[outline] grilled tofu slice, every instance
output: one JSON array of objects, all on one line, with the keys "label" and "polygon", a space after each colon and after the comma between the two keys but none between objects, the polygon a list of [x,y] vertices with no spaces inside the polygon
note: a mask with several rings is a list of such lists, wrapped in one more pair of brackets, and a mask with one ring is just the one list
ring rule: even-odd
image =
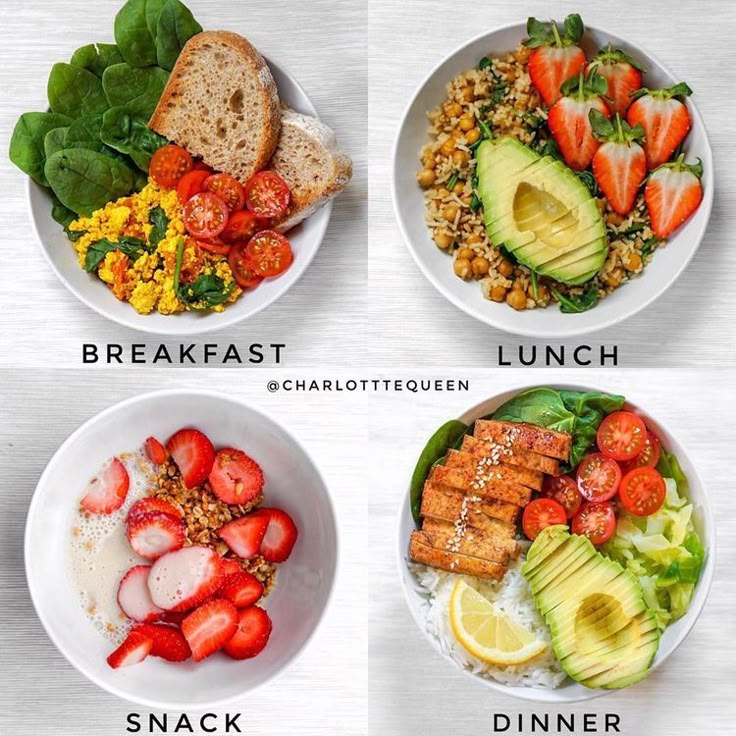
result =
[{"label": "grilled tofu slice", "polygon": [[[492,498],[524,508],[530,501],[532,492],[529,488],[495,477],[495,472],[492,476],[477,478],[474,472],[463,469],[438,465],[432,468],[429,477],[430,481],[455,488],[483,498]],[[491,470],[496,470],[492,466]]]},{"label": "grilled tofu slice", "polygon": [[509,444],[513,448],[528,450],[564,461],[569,459],[571,444],[571,435],[525,423],[508,422],[493,420],[476,420],[473,434],[480,439],[492,440],[501,444]]},{"label": "grilled tofu slice", "polygon": [[517,558],[520,552],[520,547],[515,540],[499,537],[467,525],[459,533],[453,523],[431,519],[425,519],[422,527],[422,531],[433,547],[451,552],[455,551],[468,556],[476,557],[506,565],[511,560]]},{"label": "grilled tofu slice", "polygon": [[[558,460],[537,453],[512,446],[504,449],[501,455],[502,463],[524,468],[534,472],[551,475],[560,475],[560,464]],[[464,435],[461,450],[481,457],[491,456],[491,441],[470,435]]]},{"label": "grilled tofu slice", "polygon": [[502,564],[460,554],[451,553],[444,550],[433,548],[423,531],[414,531],[411,536],[409,551],[409,555],[414,561],[449,572],[471,575],[476,577],[495,580],[502,580],[508,568]]},{"label": "grilled tofu slice", "polygon": [[470,453],[451,449],[447,453],[445,459],[445,466],[473,471],[478,476],[483,477],[491,473],[497,478],[524,486],[538,491],[542,490],[543,474],[537,471],[533,471],[507,464],[503,462],[493,464],[490,457],[474,455]]}]

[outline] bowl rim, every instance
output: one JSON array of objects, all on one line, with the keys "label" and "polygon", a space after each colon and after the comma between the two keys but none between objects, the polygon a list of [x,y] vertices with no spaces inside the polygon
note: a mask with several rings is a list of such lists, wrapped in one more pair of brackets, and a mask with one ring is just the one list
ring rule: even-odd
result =
[{"label": "bowl rim", "polygon": [[[411,592],[405,581],[407,570],[407,558],[402,519],[410,500],[410,483],[401,498],[395,528],[398,545],[396,551],[397,573],[405,602],[417,627],[436,653],[456,669],[476,683],[510,697],[529,702],[541,703],[551,706],[589,701],[617,692],[609,689],[588,689],[579,695],[568,698],[542,698],[535,696],[538,691],[546,693],[560,693],[558,688],[512,687],[487,677],[482,677],[461,666],[440,648],[439,643],[426,629],[425,622],[420,619],[411,598]],[[689,608],[685,615],[677,621],[682,627],[670,652],[660,661],[650,667],[648,675],[661,667],[680,647],[692,630],[705,608],[714,578],[717,559],[717,529],[709,495],[695,464],[691,462],[692,471],[689,475],[701,489],[703,498],[702,509],[704,525],[709,531],[706,549],[706,561],[694,592],[701,591],[702,600],[698,609]],[[456,418],[475,416],[482,405],[505,394],[517,394],[533,388],[548,387],[558,390],[597,391],[603,390],[583,384],[552,381],[547,384],[538,382],[513,385],[478,402],[459,414]],[[648,414],[643,407],[627,398],[626,403],[650,418],[685,452],[685,447],[676,434],[672,433],[668,425]]]},{"label": "bowl rim", "polygon": [[[430,81],[449,61],[469,47],[496,33],[526,28],[522,21],[493,27],[460,44],[442,58],[419,83],[402,112],[391,150],[391,195],[394,215],[405,245],[422,274],[442,296],[464,313],[480,322],[506,333],[525,337],[544,338],[571,338],[598,332],[618,324],[637,314],[654,302],[676,282],[693,259],[704,239],[711,217],[714,198],[715,180],[712,149],[706,125],[695,103],[688,99],[687,105],[695,124],[701,129],[705,145],[703,163],[711,173],[712,185],[706,189],[700,206],[704,208],[705,217],[700,231],[695,238],[695,244],[690,253],[686,255],[670,280],[658,289],[653,289],[639,305],[619,315],[611,317],[594,326],[551,329],[540,329],[521,327],[512,328],[501,324],[489,313],[480,313],[465,300],[458,297],[445,287],[443,280],[435,276],[421,258],[402,215],[397,177],[399,149],[408,117],[417,99]],[[673,79],[679,78],[642,44],[625,42],[647,57],[666,75]],[[586,25],[585,31],[592,31],[611,38],[626,39],[599,25]]]},{"label": "bowl rim", "polygon": [[[293,282],[285,289],[272,295],[261,304],[245,314],[228,313],[227,309],[220,313],[209,313],[202,318],[191,322],[191,327],[186,326],[175,331],[152,327],[150,322],[145,321],[146,315],[140,315],[130,307],[131,315],[125,317],[113,314],[102,305],[95,304],[93,300],[72,284],[62,271],[54,262],[40,233],[32,205],[32,188],[41,188],[26,175],[25,180],[25,197],[27,209],[37,244],[49,266],[66,288],[81,302],[99,315],[112,322],[141,333],[166,336],[174,338],[206,334],[226,329],[253,317],[268,307],[292,289],[304,275],[320,248],[328,229],[331,218],[334,198],[320,208],[321,221],[314,237],[315,244],[298,265],[291,266],[296,272]],[[307,113],[319,119],[318,111],[312,99],[288,69],[264,55],[266,63],[298,90],[299,94],[303,96]],[[206,324],[207,318],[215,315],[222,315],[222,319]],[[308,219],[318,215],[316,211]],[[168,315],[175,318],[182,315]]]},{"label": "bowl rim", "polygon": [[[27,512],[24,533],[24,569],[26,582],[35,612],[48,637],[64,659],[88,680],[104,690],[126,701],[151,708],[178,711],[184,708],[195,712],[236,702],[276,680],[301,657],[317,632],[323,625],[326,613],[334,599],[336,583],[342,566],[340,533],[335,506],[330,490],[319,467],[314,460],[312,455],[296,437],[269,413],[247,402],[218,391],[199,389],[178,388],[158,390],[132,396],[109,406],[85,420],[59,446],[48,461],[36,484]],[[335,561],[324,605],[319,613],[314,626],[301,645],[284,664],[267,678],[237,694],[216,699],[197,705],[187,705],[182,703],[134,696],[124,692],[116,686],[89,673],[83,664],[73,660],[59,644],[48,624],[47,617],[39,604],[36,588],[29,573],[29,561],[35,552],[31,539],[33,518],[38,512],[37,508],[40,503],[38,489],[42,483],[47,483],[52,476],[59,458],[78,437],[101,419],[114,415],[119,410],[158,398],[194,396],[224,400],[242,407],[271,422],[294,444],[304,453],[325,493],[326,505],[335,535]]]}]

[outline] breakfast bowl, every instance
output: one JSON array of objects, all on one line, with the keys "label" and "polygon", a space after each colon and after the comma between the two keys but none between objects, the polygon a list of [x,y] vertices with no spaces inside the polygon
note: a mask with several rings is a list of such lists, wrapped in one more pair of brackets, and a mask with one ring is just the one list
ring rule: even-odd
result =
[{"label": "breakfast bowl", "polygon": [[[587,687],[572,679],[557,662],[558,676],[556,680],[547,675],[549,662],[556,662],[557,651],[549,639],[546,652],[526,662],[528,679],[523,682],[517,677],[525,671],[511,667],[508,678],[503,667],[496,667],[497,676],[482,670],[485,662],[469,655],[455,632],[452,607],[445,596],[449,586],[456,590],[463,581],[471,580],[467,570],[454,570],[462,575],[451,574],[446,566],[439,574],[446,576],[445,590],[428,588],[424,578],[427,571],[437,576],[437,570],[417,564],[410,556],[410,543],[418,526],[412,511],[414,497],[411,488],[404,495],[398,512],[397,559],[401,586],[412,617],[431,645],[451,666],[457,668],[480,685],[520,699],[549,704],[569,703],[590,700],[615,691],[602,685]],[[699,539],[702,554],[698,577],[684,613],[664,625],[656,652],[649,661],[645,676],[662,666],[683,642],[703,611],[712,581],[716,562],[715,524],[709,497],[692,460],[671,430],[659,420],[648,415],[644,405],[618,397],[622,401],[620,408],[638,415],[661,444],[661,451],[667,457],[675,457],[689,485],[684,495],[692,506],[691,527]],[[521,393],[539,389],[539,386],[527,386],[501,393],[467,410],[458,419],[472,431],[475,420],[488,417]],[[526,580],[527,573],[523,565],[517,580],[510,583],[513,594],[509,603],[501,600],[504,582],[497,588],[499,597],[494,604],[506,611],[520,611],[518,618],[523,619],[524,605],[539,606]],[[598,392],[596,388],[568,385],[544,387],[551,391]],[[524,535],[520,530],[523,553],[520,559],[526,562],[529,542],[523,542]],[[613,542],[618,537],[623,511],[617,503],[618,526]],[[585,587],[580,568],[577,572],[576,587],[581,590]],[[576,615],[569,617],[578,632],[581,619]],[[539,619],[542,627],[552,626],[549,619]],[[454,567],[464,555],[455,553]],[[579,594],[569,590],[565,601]],[[519,583],[528,591],[519,596]],[[472,503],[468,503],[468,519],[473,512]],[[574,535],[584,533],[575,531],[574,520],[570,519]],[[610,548],[601,547],[606,556],[611,555]],[[428,516],[422,506],[422,516],[425,524]],[[458,446],[452,437],[448,447]],[[627,687],[619,681],[614,687]],[[611,592],[615,586],[608,585],[607,592]],[[449,551],[458,549],[447,545]],[[593,592],[586,588],[588,597]]]},{"label": "breakfast bowl", "polygon": [[[108,408],[83,424],[65,441],[50,460],[39,481],[30,504],[25,533],[25,565],[30,594],[38,616],[55,646],[75,668],[96,684],[119,697],[150,707],[170,710],[201,709],[235,701],[271,680],[290,666],[313,636],[330,601],[338,558],[336,520],[330,496],[318,469],[303,446],[272,418],[239,401],[217,393],[188,390],[168,390],[134,397]],[[153,656],[136,665],[114,669],[105,661],[115,646],[95,624],[80,593],[70,545],[83,489],[105,460],[139,447],[147,434],[164,438],[182,427],[195,427],[209,436],[215,447],[240,447],[258,461],[266,480],[262,491],[266,504],[289,513],[299,533],[288,560],[278,566],[274,587],[259,605],[265,608],[273,626],[267,646],[253,659],[232,659],[220,651],[201,661],[168,662]],[[119,530],[120,541],[125,545],[125,530]],[[116,606],[113,591],[110,604]],[[99,609],[105,603],[99,595]]]},{"label": "breakfast bowl", "polygon": [[[564,338],[581,335],[609,327],[639,312],[668,289],[687,267],[704,237],[712,208],[714,182],[712,153],[703,121],[691,97],[685,101],[692,123],[683,148],[687,162],[703,161],[702,200],[696,212],[668,238],[666,244],[655,249],[650,262],[632,269],[636,275],[618,282],[593,308],[574,309],[564,314],[550,297],[535,308],[512,307],[500,296],[483,295],[480,282],[459,278],[453,271],[453,259],[433,241],[433,231],[427,224],[428,204],[417,177],[421,168],[420,154],[429,142],[427,114],[438,108],[447,95],[446,86],[455,78],[477,68],[480,60],[512,52],[527,34],[524,24],[517,23],[486,32],[459,47],[439,63],[420,84],[402,116],[393,150],[392,192],[395,214],[406,245],[422,273],[440,293],[457,307],[476,319],[506,332],[533,337]],[[600,28],[586,27],[580,46],[589,58],[609,44],[639,61],[646,70],[643,79],[644,86],[654,89],[669,87],[687,76],[687,69],[679,69],[676,75],[638,44]],[[468,189],[470,178],[464,183],[465,195],[469,198],[476,188]],[[429,197],[439,184],[433,184],[427,192]],[[466,245],[461,239],[453,242],[459,247]],[[440,200],[440,207],[452,197]],[[519,277],[501,274],[511,280]],[[495,281],[488,279],[489,289]],[[460,218],[464,211],[460,205]]]}]

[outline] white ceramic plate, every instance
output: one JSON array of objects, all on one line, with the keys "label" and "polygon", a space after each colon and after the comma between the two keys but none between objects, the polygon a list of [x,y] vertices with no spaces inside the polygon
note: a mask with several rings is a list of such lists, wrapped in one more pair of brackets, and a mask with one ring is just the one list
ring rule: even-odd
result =
[{"label": "white ceramic plate", "polygon": [[[25,565],[30,592],[36,611],[52,641],[72,665],[98,685],[119,697],[154,708],[176,710],[208,708],[238,699],[281,673],[298,655],[316,630],[330,599],[337,563],[337,531],[333,507],[323,479],[304,448],[277,422],[249,406],[221,394],[182,390],[147,394],[124,401],[98,414],[75,431],[56,452],[40,478],[30,506],[25,533]],[[294,519],[300,534],[290,558],[278,567],[277,584],[264,603],[274,624],[268,647],[253,660],[237,661],[218,654],[199,663],[170,664],[153,657],[136,666],[112,670],[105,661],[113,647],[94,627],[81,606],[79,594],[67,569],[69,539],[74,513],[85,485],[105,460],[121,452],[139,449],[147,436],[154,435],[164,440],[183,426],[194,426],[205,432],[216,446],[238,446],[254,457],[265,471],[265,503],[285,509]]]},{"label": "white ceramic plate", "polygon": [[[495,303],[484,298],[478,282],[465,282],[454,275],[450,258],[434,244],[425,222],[426,211],[423,193],[415,179],[419,166],[418,154],[427,141],[427,112],[435,108],[445,97],[445,86],[453,77],[475,66],[484,55],[500,55],[515,48],[526,35],[525,24],[519,23],[487,32],[458,48],[437,66],[422,83],[404,113],[393,152],[392,192],[395,211],[403,236],[412,255],[427,279],[454,305],[482,322],[514,334],[545,338],[562,338],[585,334],[608,327],[633,315],[651,303],[671,285],[692,259],[705,233],[713,202],[713,166],[711,149],[702,118],[690,98],[687,103],[692,119],[692,128],[685,142],[687,161],[701,159],[704,166],[703,184],[704,194],[703,201],[694,216],[670,238],[667,246],[656,252],[652,261],[642,274],[614,292],[589,311],[579,314],[562,314],[557,306],[518,312],[504,304]],[[604,30],[587,27],[582,45],[589,58],[609,41],[642,62],[647,70],[644,79],[645,85],[652,88],[666,87],[687,78],[687,67],[678,71],[685,77],[673,74],[646,50]]]},{"label": "white ceramic plate", "polygon": [[[278,278],[264,280],[257,289],[246,293],[222,312],[185,312],[175,315],[139,314],[128,304],[116,299],[96,276],[86,273],[79,265],[76,253],[61,227],[51,216],[51,201],[48,191],[27,178],[27,193],[34,230],[46,258],[60,279],[77,298],[103,316],[125,326],[144,332],[166,335],[192,335],[225,328],[250,317],[264,309],[289,290],[303,274],[316,254],[328,226],[332,208],[331,202],[288,233],[295,259],[288,271]],[[281,100],[292,109],[317,117],[317,112],[310,98],[288,71],[271,60],[267,60],[278,88]]]},{"label": "white ceramic plate", "polygon": [[[651,669],[659,668],[685,639],[703,610],[715,571],[716,555],[715,524],[707,494],[700,478],[682,446],[671,432],[659,421],[650,417],[642,407],[627,401],[627,407],[641,415],[661,440],[664,447],[675,455],[689,481],[689,498],[694,507],[693,521],[707,554],[706,561],[692,601],[686,615],[668,627],[661,637],[659,648]],[[455,668],[459,666],[451,657],[443,652],[438,641],[426,628],[427,599],[408,567],[407,553],[411,532],[416,528],[410,509],[410,495],[407,489],[399,513],[398,542],[397,557],[402,588],[413,618],[435,650],[439,653]],[[461,670],[474,680],[494,690],[525,700],[548,703],[568,703],[593,699],[615,691],[589,689],[567,678],[558,689],[535,688],[505,685],[462,668]],[[458,418],[466,424],[491,413],[515,395],[534,386],[525,386],[501,394],[471,408]],[[554,385],[553,388],[586,391],[603,389],[573,385]],[[416,448],[417,458],[423,448]]]}]

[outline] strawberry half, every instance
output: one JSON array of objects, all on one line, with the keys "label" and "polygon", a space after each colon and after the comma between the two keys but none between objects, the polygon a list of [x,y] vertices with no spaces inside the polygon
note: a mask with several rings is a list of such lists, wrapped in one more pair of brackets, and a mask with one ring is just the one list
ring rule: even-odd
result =
[{"label": "strawberry half", "polygon": [[244,571],[243,568],[238,560],[234,558],[221,558],[222,568],[222,572],[223,576],[239,573]]},{"label": "strawberry half", "polygon": [[129,487],[129,475],[123,463],[118,458],[112,458],[88,484],[85,495],[80,502],[81,508],[89,512],[97,514],[109,514],[121,507],[125,500]]},{"label": "strawberry half", "polygon": [[267,560],[271,562],[283,562],[289,557],[298,537],[298,530],[292,518],[283,510],[275,508],[262,508],[257,512],[268,516],[269,521],[267,529],[260,546],[260,554]]},{"label": "strawberry half", "polygon": [[675,162],[660,166],[650,175],[645,190],[645,199],[650,216],[652,229],[657,238],[666,238],[688,219],[699,207],[703,194],[701,180],[703,169],[700,159],[695,165],[684,164],[684,154],[681,154]]},{"label": "strawberry half", "polygon": [[161,465],[166,462],[168,455],[163,445],[155,437],[151,436],[145,440],[144,447],[144,451],[149,460],[155,465]]},{"label": "strawberry half", "polygon": [[212,468],[215,457],[214,447],[206,435],[195,429],[184,429],[175,433],[168,441],[166,447],[180,471],[185,487],[191,488],[201,485],[207,478]]},{"label": "strawberry half", "polygon": [[153,641],[150,636],[138,631],[132,630],[123,643],[113,652],[108,656],[107,661],[110,666],[115,669],[136,664],[144,660],[151,652],[153,645]]},{"label": "strawberry half", "polygon": [[632,129],[618,114],[611,121],[595,110],[590,111],[590,121],[596,138],[603,142],[594,155],[592,166],[592,170],[598,184],[613,209],[621,215],[627,215],[633,208],[638,189],[647,174],[646,156],[643,149],[638,142],[643,138],[644,132],[639,124]]},{"label": "strawberry half", "polygon": [[126,524],[130,524],[136,519],[146,514],[152,513],[156,512],[169,515],[176,519],[181,519],[183,514],[172,504],[160,498],[148,496],[144,498],[137,500],[131,507],[126,518]]},{"label": "strawberry half", "polygon": [[132,629],[149,637],[152,641],[151,656],[159,657],[172,662],[181,662],[187,660],[191,655],[191,651],[186,639],[178,628],[162,624],[141,624]]},{"label": "strawberry half", "polygon": [[262,597],[264,588],[260,581],[251,574],[244,571],[240,571],[226,576],[220,589],[218,595],[228,600],[238,608],[242,608],[252,605]]},{"label": "strawberry half", "polygon": [[569,79],[578,75],[585,65],[586,59],[584,51],[577,45],[585,31],[580,15],[572,14],[565,18],[562,33],[554,20],[548,25],[530,16],[527,22],[527,32],[529,37],[523,43],[528,47],[534,49],[529,58],[528,67],[531,80],[546,104],[551,107],[561,96],[561,85]]},{"label": "strawberry half", "polygon": [[227,523],[218,530],[218,534],[228,545],[232,551],[242,559],[249,559],[257,554],[269,524],[270,517],[259,510],[246,516]]},{"label": "strawberry half", "polygon": [[632,95],[633,101],[627,113],[627,121],[632,127],[639,124],[643,127],[645,134],[644,148],[647,158],[648,167],[650,171],[667,162],[689,132],[691,125],[691,119],[687,107],[682,100],[693,93],[686,83],[682,82],[666,89],[652,90],[643,87]]},{"label": "strawberry half", "polygon": [[240,660],[255,657],[264,649],[268,642],[272,629],[272,623],[266,611],[255,605],[238,612],[236,631],[230,640],[224,645],[224,650],[230,657]]},{"label": "strawberry half", "polygon": [[229,448],[225,448],[217,452],[209,477],[210,485],[214,494],[222,501],[229,504],[245,504],[257,498],[261,493],[264,483],[264,476],[262,470],[257,462],[240,450]]},{"label": "strawberry half", "polygon": [[621,50],[615,49],[610,42],[607,47],[599,52],[591,61],[588,67],[588,71],[594,70],[598,74],[607,80],[607,89],[606,96],[613,114],[624,116],[632,101],[631,94],[641,88],[643,67]]},{"label": "strawberry half", "polygon": [[131,546],[136,553],[146,559],[155,560],[165,554],[183,548],[185,541],[185,530],[182,520],[167,513],[156,511],[137,515],[127,523],[127,536]]},{"label": "strawberry half", "polygon": [[181,630],[189,645],[194,661],[199,662],[225,646],[238,630],[238,617],[237,610],[233,604],[227,600],[215,599],[205,603],[190,614],[181,624]]},{"label": "strawberry half", "polygon": [[137,622],[151,622],[160,619],[165,612],[153,603],[148,586],[148,582],[151,566],[145,565],[137,565],[130,569],[121,580],[117,595],[117,601],[120,608],[128,618]]}]

